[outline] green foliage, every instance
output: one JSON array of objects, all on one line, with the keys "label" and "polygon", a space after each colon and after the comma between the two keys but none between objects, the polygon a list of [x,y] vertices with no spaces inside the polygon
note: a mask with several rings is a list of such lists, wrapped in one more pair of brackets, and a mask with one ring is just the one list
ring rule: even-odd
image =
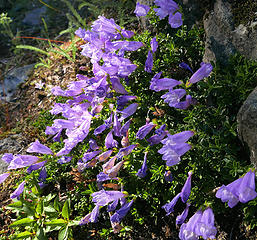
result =
[{"label": "green foliage", "polygon": [[71,226],[77,225],[78,222],[70,219],[70,210],[68,200],[65,201],[64,204],[59,200],[57,194],[42,195],[42,192],[38,185],[32,185],[32,191],[25,190],[20,199],[13,202],[14,203],[9,204],[7,208],[16,214],[18,218],[9,226],[15,229],[15,234],[11,235],[9,239],[26,239],[29,237],[40,240],[47,239],[51,236],[52,237],[58,233],[58,240],[72,239],[72,231],[70,227]]}]

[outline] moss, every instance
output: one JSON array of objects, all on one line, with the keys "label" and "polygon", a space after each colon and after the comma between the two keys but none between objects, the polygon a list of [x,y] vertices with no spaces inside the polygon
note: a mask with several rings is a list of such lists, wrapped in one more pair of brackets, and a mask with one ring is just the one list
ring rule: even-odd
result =
[{"label": "moss", "polygon": [[252,21],[256,21],[257,19],[257,14],[256,16],[257,8],[257,1],[247,0],[238,0],[236,1],[232,0],[227,1],[231,4],[233,16],[234,16],[234,20],[235,26],[237,26],[241,24],[246,25],[250,22]]}]

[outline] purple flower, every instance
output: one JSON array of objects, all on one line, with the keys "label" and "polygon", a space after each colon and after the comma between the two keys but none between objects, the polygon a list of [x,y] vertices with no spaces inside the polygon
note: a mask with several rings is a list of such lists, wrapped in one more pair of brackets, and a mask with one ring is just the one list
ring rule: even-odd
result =
[{"label": "purple flower", "polygon": [[114,131],[112,129],[107,135],[105,141],[105,145],[107,149],[116,147],[118,146],[118,142],[115,140],[114,140],[112,132]]},{"label": "purple flower", "polygon": [[116,155],[113,157],[108,161],[104,164],[102,166],[104,174],[105,172],[106,174],[107,170],[111,169],[115,164],[116,159],[117,159]]},{"label": "purple flower", "polygon": [[112,202],[121,198],[125,196],[122,192],[118,191],[109,191],[101,190],[97,192],[96,192],[90,195],[94,198],[92,200],[96,205],[100,206],[104,206],[111,202]]},{"label": "purple flower", "polygon": [[179,68],[180,67],[187,70],[191,71],[193,74],[193,72],[189,65],[184,62],[182,62],[179,64]]},{"label": "purple flower", "polygon": [[86,162],[92,159],[100,153],[102,151],[96,151],[92,152],[88,152],[84,154],[82,159],[84,163],[85,162]]},{"label": "purple flower", "polygon": [[131,104],[126,108],[119,112],[122,114],[119,120],[120,122],[128,117],[132,115],[136,112],[138,105],[137,103],[133,103]]},{"label": "purple flower", "polygon": [[127,147],[123,148],[120,149],[117,155],[117,158],[121,158],[130,154],[133,150],[133,149],[137,147],[137,144],[134,144]]},{"label": "purple flower", "polygon": [[173,180],[173,179],[171,171],[165,171],[164,177],[165,181],[170,182],[174,181]]},{"label": "purple flower", "polygon": [[187,85],[190,84],[196,83],[197,82],[203,79],[204,78],[209,76],[213,68],[211,64],[209,63],[203,63],[202,61],[201,66],[191,77]]},{"label": "purple flower", "polygon": [[119,223],[122,219],[123,218],[124,218],[130,209],[132,204],[133,204],[133,200],[128,203],[125,203],[122,207],[113,214],[110,219],[112,221],[110,222]]},{"label": "purple flower", "polygon": [[203,239],[215,239],[216,237],[217,231],[214,225],[214,215],[212,209],[208,207],[203,213],[200,220],[198,222],[196,226],[195,233],[198,235],[203,237]]},{"label": "purple flower", "polygon": [[27,173],[30,174],[31,174],[32,171],[37,170],[42,167],[44,166],[47,161],[41,161],[43,162],[36,163],[32,165],[27,169]]},{"label": "purple flower", "polygon": [[174,107],[179,103],[181,98],[186,95],[186,91],[183,89],[176,89],[174,90],[170,89],[169,92],[161,96],[162,99],[165,99],[164,102],[169,104],[170,107]]},{"label": "purple flower", "polygon": [[180,27],[183,23],[182,18],[182,14],[178,12],[177,11],[174,15],[172,14],[169,15],[169,23],[172,28],[176,28]]},{"label": "purple flower", "polygon": [[185,219],[187,218],[190,205],[191,204],[187,203],[186,206],[185,210],[183,211],[181,215],[177,216],[176,220],[176,224],[179,225],[183,223],[184,223]]},{"label": "purple flower", "polygon": [[97,182],[101,182],[106,181],[111,179],[108,175],[103,172],[100,172],[97,176]]},{"label": "purple flower", "polygon": [[117,77],[111,77],[110,80],[112,84],[112,88],[118,93],[122,94],[126,94],[128,93],[125,89],[123,85],[120,83],[120,79]]},{"label": "purple flower", "polygon": [[14,156],[12,155],[14,154],[9,153],[5,153],[4,155],[3,153],[2,160],[8,164],[10,164],[10,163],[12,160]]},{"label": "purple flower", "polygon": [[125,137],[126,137],[129,127],[130,127],[131,119],[129,120],[122,126],[120,130],[120,134]]},{"label": "purple flower", "polygon": [[141,139],[145,138],[148,133],[154,128],[156,127],[156,124],[150,123],[146,123],[144,126],[140,127],[137,133],[136,132],[136,137],[137,139]]},{"label": "purple flower", "polygon": [[136,175],[141,178],[144,178],[146,176],[147,166],[146,162],[147,160],[147,156],[148,152],[145,152],[144,159],[142,166],[138,171]]},{"label": "purple flower", "polygon": [[228,207],[233,208],[240,200],[240,202],[245,203],[257,197],[257,194],[255,190],[255,172],[251,170],[245,174],[244,177],[242,177],[227,185],[228,186],[222,185],[216,193],[216,197],[221,199],[222,202],[228,202]]},{"label": "purple flower", "polygon": [[26,152],[33,153],[36,152],[34,153],[48,154],[52,155],[53,153],[50,148],[47,147],[42,144],[37,140],[34,142],[33,142],[27,150],[28,151]]},{"label": "purple flower", "polygon": [[8,170],[21,168],[29,166],[37,162],[39,159],[38,157],[29,155],[18,155],[14,156],[8,167]]},{"label": "purple flower", "polygon": [[186,203],[190,195],[191,191],[191,184],[192,172],[190,172],[192,171],[188,172],[188,177],[182,189],[181,193],[180,197],[181,195],[181,198],[182,202]]},{"label": "purple flower", "polygon": [[44,182],[47,176],[47,173],[45,167],[43,167],[40,172],[39,175],[39,181],[43,182],[43,180]]},{"label": "purple flower", "polygon": [[174,208],[177,202],[180,197],[180,193],[178,194],[173,198],[171,202],[168,203],[161,207],[166,211],[166,214],[167,212],[166,216],[170,214],[170,213],[174,211]]},{"label": "purple flower", "polygon": [[122,29],[121,33],[124,38],[128,38],[128,39],[132,37],[132,35],[133,37],[135,33],[131,31],[123,29]]},{"label": "purple flower", "polygon": [[114,201],[110,204],[109,204],[107,208],[108,208],[107,211],[107,212],[111,212],[115,210],[119,202],[119,200],[116,200]]},{"label": "purple flower", "polygon": [[155,53],[158,47],[158,42],[156,41],[156,37],[152,38],[152,39],[150,43],[152,52]]},{"label": "purple flower", "polygon": [[155,11],[157,16],[161,19],[165,18],[166,16],[172,14],[177,10],[179,9],[177,3],[172,0],[155,0],[155,4],[161,8],[154,8],[154,12]]},{"label": "purple flower", "polygon": [[120,132],[121,126],[121,124],[118,119],[117,113],[115,111],[114,117],[113,128],[113,132],[115,136],[119,137],[121,136]]},{"label": "purple flower", "polygon": [[81,226],[86,224],[90,222],[94,223],[95,221],[96,223],[99,215],[99,207],[97,204],[92,211],[92,212],[88,214],[80,220],[79,225]]},{"label": "purple flower", "polygon": [[93,139],[89,139],[89,146],[91,150],[95,150],[99,149],[99,148],[95,140]]},{"label": "purple flower", "polygon": [[25,182],[24,180],[18,187],[10,196],[10,198],[14,199],[15,198],[20,199],[20,196],[24,190]]},{"label": "purple flower", "polygon": [[200,210],[199,210],[191,217],[187,223],[183,223],[180,228],[179,237],[182,240],[197,240],[199,239],[199,235],[196,232],[196,228],[201,219],[202,215],[202,211]]},{"label": "purple flower", "polygon": [[166,161],[166,165],[168,166],[172,166],[178,163],[179,163],[180,159],[181,156],[191,149],[191,147],[189,144],[185,143],[188,139],[194,135],[194,132],[190,131],[183,131],[183,132],[172,135],[168,134],[166,139],[165,137],[165,139],[161,141],[164,145],[158,152],[158,153],[163,154],[162,159]]},{"label": "purple flower", "polygon": [[102,162],[108,159],[111,155],[113,151],[114,150],[109,150],[105,152],[96,157],[96,159],[100,161],[101,162]]},{"label": "purple flower", "polygon": [[10,174],[11,173],[4,173],[0,175],[0,184],[4,182]]},{"label": "purple flower", "polygon": [[171,89],[176,86],[182,84],[182,82],[174,79],[168,78],[164,78],[160,79],[162,72],[159,72],[153,77],[150,83],[150,89],[154,91],[168,90]]},{"label": "purple flower", "polygon": [[118,173],[123,166],[125,161],[125,160],[119,162],[118,163],[111,168],[112,169],[107,170],[107,174],[112,178],[115,178],[118,174]]},{"label": "purple flower", "polygon": [[62,164],[70,162],[72,159],[72,157],[66,156],[62,156],[58,161],[57,159],[57,163]]},{"label": "purple flower", "polygon": [[166,126],[164,123],[160,128],[155,131],[156,134],[152,136],[148,139],[147,140],[150,144],[152,146],[161,142],[163,139],[168,133],[168,131],[165,131]]},{"label": "purple flower", "polygon": [[114,23],[116,22],[112,19],[108,19],[103,16],[99,16],[98,19],[99,20],[94,21],[92,25],[92,30],[95,32],[102,32],[110,34],[114,34],[121,30],[121,27],[118,25]]},{"label": "purple flower", "polygon": [[149,73],[153,72],[152,71],[153,65],[153,55],[151,51],[149,49],[148,54],[145,64],[145,71]]},{"label": "purple flower", "polygon": [[118,105],[117,109],[120,110],[122,110],[124,107],[128,102],[128,101],[133,100],[137,98],[136,96],[124,95],[120,96],[119,96],[117,100],[117,105]]},{"label": "purple flower", "polygon": [[133,12],[137,15],[136,16],[140,17],[141,16],[146,16],[150,9],[150,7],[146,5],[141,4],[138,2],[137,2],[135,11]]}]

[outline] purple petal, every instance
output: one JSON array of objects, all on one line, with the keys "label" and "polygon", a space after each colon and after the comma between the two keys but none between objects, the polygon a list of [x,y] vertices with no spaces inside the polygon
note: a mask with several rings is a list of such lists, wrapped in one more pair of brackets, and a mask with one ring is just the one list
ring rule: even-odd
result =
[{"label": "purple petal", "polygon": [[145,71],[149,73],[153,72],[152,71],[153,65],[153,56],[151,51],[149,49],[148,54],[145,64]]},{"label": "purple petal", "polygon": [[178,12],[177,11],[174,15],[172,14],[169,15],[169,23],[172,28],[176,28],[180,27],[183,23],[182,18],[182,14]]},{"label": "purple petal", "polygon": [[154,37],[151,41],[150,43],[152,52],[155,53],[158,47],[158,42],[156,41],[156,37]]},{"label": "purple petal", "polygon": [[185,209],[182,213],[181,215],[177,216],[176,220],[176,224],[179,225],[183,223],[184,223],[185,219],[187,218],[190,204],[188,202],[187,205]]},{"label": "purple petal", "polygon": [[20,199],[20,196],[24,190],[25,182],[24,180],[18,187],[10,196],[11,199],[15,199],[14,198]]},{"label": "purple petal", "polygon": [[35,153],[33,152],[37,153],[46,154],[50,154],[52,155],[53,153],[50,148],[47,147],[42,144],[37,140],[34,142],[33,142],[27,150],[27,152],[31,153]]},{"label": "purple petal", "polygon": [[4,182],[10,174],[11,173],[4,173],[0,175],[0,184]]},{"label": "purple petal", "polygon": [[192,75],[189,81],[189,83],[191,83],[192,84],[197,82],[203,79],[204,78],[209,76],[213,68],[211,64],[209,63],[203,63],[199,69]]},{"label": "purple petal", "polygon": [[145,152],[144,159],[142,166],[138,171],[136,175],[141,178],[144,178],[145,177],[147,173],[146,174],[147,168],[147,163],[146,165],[147,157],[148,152]]},{"label": "purple petal", "polygon": [[170,213],[174,211],[174,208],[180,196],[180,193],[178,194],[173,198],[171,202],[168,203],[161,207],[166,211],[166,214],[167,212],[166,216],[170,214]]},{"label": "purple petal", "polygon": [[141,4],[138,2],[137,2],[135,11],[133,12],[137,15],[136,16],[140,17],[141,16],[146,16],[150,9],[150,7],[146,5]]},{"label": "purple petal", "polygon": [[181,191],[181,198],[182,202],[186,203],[191,193],[191,184],[192,172],[189,172],[188,175],[188,177]]},{"label": "purple petal", "polygon": [[27,173],[30,174],[31,174],[32,171],[37,170],[42,167],[44,166],[47,161],[43,161],[32,165],[27,169]]},{"label": "purple petal", "polygon": [[133,200],[128,203],[125,203],[122,207],[113,214],[110,219],[112,223],[113,222],[118,223],[123,219],[121,218],[124,218],[130,209],[132,204],[133,204]]}]

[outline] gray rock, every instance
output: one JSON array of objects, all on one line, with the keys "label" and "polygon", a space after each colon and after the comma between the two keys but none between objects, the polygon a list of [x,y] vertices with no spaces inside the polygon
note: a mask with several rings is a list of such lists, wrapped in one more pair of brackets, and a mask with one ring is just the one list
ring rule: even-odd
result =
[{"label": "gray rock", "polygon": [[231,6],[227,1],[223,0],[216,0],[213,10],[207,13],[204,19],[204,27],[206,35],[205,50],[203,61],[206,62],[215,61],[219,60],[221,63],[226,64],[228,60],[230,55],[238,52],[250,59],[257,59],[257,22],[248,23],[249,26],[247,27],[241,24],[237,27],[234,26],[233,17]]},{"label": "gray rock", "polygon": [[257,86],[254,90],[248,97],[240,109],[238,115],[237,114],[238,130],[238,134],[241,141],[247,144],[249,148],[251,161],[254,166],[257,167]]},{"label": "gray rock", "polygon": [[10,102],[15,100],[15,94],[14,94],[19,84],[27,80],[29,75],[32,71],[34,67],[34,64],[30,64],[32,65],[27,65],[22,67],[16,68],[11,71],[10,72],[5,78],[3,84],[1,81],[0,86],[0,100],[2,100]]},{"label": "gray rock", "polygon": [[9,136],[5,138],[0,140],[0,174],[4,173],[6,171],[8,164],[7,164],[3,161],[1,159],[4,153],[22,154],[26,154],[24,150],[26,146],[27,148],[28,142],[24,137],[22,134],[15,134],[13,135],[9,135]]},{"label": "gray rock", "polygon": [[25,14],[25,18],[21,21],[25,24],[33,26],[36,26],[41,24],[41,19],[43,15],[44,15],[46,11],[46,7],[44,5],[43,7],[37,8],[34,9],[30,11]]},{"label": "gray rock", "polygon": [[34,9],[26,13],[24,19],[21,21],[24,23],[31,26],[36,26],[42,24],[41,19],[46,12],[46,8],[44,5],[43,7],[37,8]]}]

